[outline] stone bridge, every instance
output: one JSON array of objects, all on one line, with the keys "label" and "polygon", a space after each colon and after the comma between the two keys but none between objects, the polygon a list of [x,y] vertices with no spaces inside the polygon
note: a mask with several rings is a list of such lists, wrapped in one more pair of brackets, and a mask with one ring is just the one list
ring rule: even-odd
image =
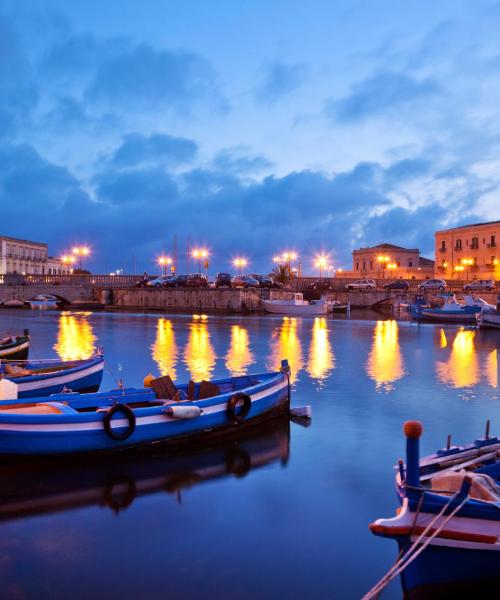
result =
[{"label": "stone bridge", "polygon": [[31,285],[0,285],[0,305],[4,304],[10,300],[18,300],[24,302],[31,299],[40,294],[50,294],[62,300],[63,304],[67,304],[97,300],[99,299],[97,289],[90,286],[58,285],[37,284]]}]

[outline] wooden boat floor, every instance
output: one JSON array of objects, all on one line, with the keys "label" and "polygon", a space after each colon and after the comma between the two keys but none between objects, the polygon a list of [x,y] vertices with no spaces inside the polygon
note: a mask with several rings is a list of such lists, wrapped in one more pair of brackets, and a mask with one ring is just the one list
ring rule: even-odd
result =
[{"label": "wooden boat floor", "polygon": [[49,404],[28,404],[18,405],[2,406],[0,409],[0,413],[15,414],[31,414],[35,415],[46,414],[61,414],[62,412],[59,408],[53,405]]}]

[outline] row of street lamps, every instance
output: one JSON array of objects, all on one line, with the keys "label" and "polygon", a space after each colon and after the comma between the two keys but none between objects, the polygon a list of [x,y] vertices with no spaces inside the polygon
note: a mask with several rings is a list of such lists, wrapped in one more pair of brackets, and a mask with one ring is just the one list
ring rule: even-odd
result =
[{"label": "row of street lamps", "polygon": [[67,266],[71,266],[75,264],[78,259],[79,261],[79,269],[82,270],[83,259],[90,255],[90,248],[86,246],[74,246],[71,251],[71,253],[65,254],[61,257],[61,262]]}]

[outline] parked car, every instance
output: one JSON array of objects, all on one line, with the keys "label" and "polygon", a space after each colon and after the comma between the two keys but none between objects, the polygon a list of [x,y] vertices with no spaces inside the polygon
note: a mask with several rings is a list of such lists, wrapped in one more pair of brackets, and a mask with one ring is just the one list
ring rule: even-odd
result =
[{"label": "parked car", "polygon": [[249,275],[238,275],[232,278],[232,287],[241,287],[245,288],[254,287],[259,287],[259,281],[253,277]]},{"label": "parked car", "polygon": [[275,284],[274,280],[269,276],[260,275],[256,274],[252,274],[251,277],[257,280],[260,288],[267,288],[269,289],[277,287]]},{"label": "parked car", "polygon": [[407,291],[410,287],[408,282],[402,279],[398,279],[387,283],[383,285],[383,288],[387,290],[398,290]]},{"label": "parked car", "polygon": [[215,280],[215,286],[216,288],[223,287],[231,287],[231,279],[232,279],[230,274],[222,272],[223,273],[217,273]]},{"label": "parked car", "polygon": [[446,282],[442,279],[429,279],[423,281],[418,285],[418,289],[423,291],[428,290],[437,290],[441,291],[445,290],[447,286]]},{"label": "parked car", "polygon": [[463,288],[465,291],[480,290],[494,291],[496,287],[495,280],[489,279],[487,280],[474,280],[464,285]]},{"label": "parked car", "polygon": [[200,273],[193,273],[195,274],[190,274],[187,278],[185,285],[188,287],[208,287],[208,277]]},{"label": "parked car", "polygon": [[324,279],[317,279],[310,284],[304,288],[304,291],[314,291],[323,293],[325,292],[332,291],[333,287],[329,281]]},{"label": "parked car", "polygon": [[149,282],[150,281],[153,279],[156,279],[156,277],[151,277],[145,276],[144,278],[140,280],[135,283],[134,287],[140,287],[138,288],[147,287]]},{"label": "parked car", "polygon": [[376,282],[372,279],[362,279],[347,284],[346,287],[347,290],[365,290],[376,289]]},{"label": "parked car", "polygon": [[166,283],[166,287],[170,287],[174,288],[181,287],[186,287],[188,278],[188,275],[177,275],[170,280]]},{"label": "parked car", "polygon": [[174,278],[170,275],[166,275],[162,276],[156,277],[147,281],[146,284],[147,287],[164,287],[168,284],[169,280],[173,279]]}]

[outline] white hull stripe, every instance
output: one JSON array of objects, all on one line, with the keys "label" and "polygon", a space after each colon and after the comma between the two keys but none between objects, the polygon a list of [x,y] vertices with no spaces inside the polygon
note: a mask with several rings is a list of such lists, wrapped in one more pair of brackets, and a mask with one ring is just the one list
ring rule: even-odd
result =
[{"label": "white hull stripe", "polygon": [[[97,431],[103,429],[102,421],[94,421],[86,423],[49,423],[43,424],[29,423],[25,424],[15,423],[0,423],[0,433],[4,431],[31,432],[58,432]],[[163,414],[149,416],[138,417],[136,421],[136,427],[161,423],[172,422],[179,422],[179,419],[171,418]],[[279,391],[287,386],[288,382],[286,380],[270,388],[256,393],[250,396],[252,403],[262,399]],[[225,412],[227,407],[227,402],[204,408],[201,418],[205,415],[210,415],[221,412]],[[113,428],[124,427],[128,425],[128,419],[113,419]],[[54,415],[54,419],[57,419],[59,415]],[[63,415],[68,417],[68,412]]]},{"label": "white hull stripe", "polygon": [[29,347],[29,342],[25,342],[17,346],[13,346],[7,349],[0,350],[0,357],[6,355],[16,353],[20,351]]},{"label": "white hull stripe", "polygon": [[62,375],[55,377],[47,377],[36,381],[32,381],[18,384],[18,390],[22,392],[46,388],[58,385],[63,385],[88,376],[103,370],[104,364],[105,363],[101,362],[87,368],[71,373],[73,374]]}]

